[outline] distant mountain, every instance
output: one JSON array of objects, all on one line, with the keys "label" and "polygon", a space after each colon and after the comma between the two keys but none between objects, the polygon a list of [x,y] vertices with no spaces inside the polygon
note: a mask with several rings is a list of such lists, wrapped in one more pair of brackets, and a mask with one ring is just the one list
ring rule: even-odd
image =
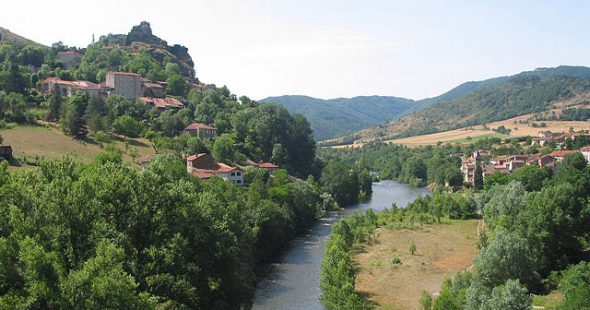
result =
[{"label": "distant mountain", "polygon": [[11,32],[10,30],[0,27],[0,43],[7,42],[15,42],[27,45],[36,45],[43,46],[43,45]]},{"label": "distant mountain", "polygon": [[268,103],[274,103],[282,105],[288,109],[290,113],[299,113],[306,117],[310,122],[316,140],[323,140],[334,137],[345,135],[360,129],[376,125],[400,116],[406,111],[412,108],[416,105],[415,101],[407,99],[395,97],[365,96],[350,98],[342,98],[326,100],[303,96],[282,96],[278,97],[271,97],[261,100],[261,102]]},{"label": "distant mountain", "polygon": [[377,127],[369,128],[339,139],[343,142],[350,142],[354,140],[370,140],[412,136],[444,131],[479,124],[483,124],[510,118],[524,114],[541,112],[551,108],[556,102],[587,95],[590,91],[590,68],[577,66],[561,66],[554,68],[541,68],[531,71],[523,72],[515,75],[465,83],[437,97],[417,101],[413,109],[405,111],[407,115]]}]

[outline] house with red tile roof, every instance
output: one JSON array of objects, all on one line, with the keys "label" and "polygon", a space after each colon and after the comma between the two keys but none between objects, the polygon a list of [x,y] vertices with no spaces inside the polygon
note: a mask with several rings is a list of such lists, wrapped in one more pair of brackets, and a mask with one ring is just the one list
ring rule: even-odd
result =
[{"label": "house with red tile roof", "polygon": [[580,151],[578,150],[558,150],[560,151],[555,151],[549,154],[550,155],[554,157],[556,159],[557,163],[561,162],[564,158],[567,155],[575,153],[580,153]]},{"label": "house with red tile roof", "polygon": [[224,180],[239,185],[243,185],[243,172],[240,168],[234,167],[218,162],[210,155],[206,153],[201,153],[199,154],[189,156],[186,160],[187,164],[187,172],[192,175],[201,179],[208,179],[215,175],[220,177]]},{"label": "house with red tile roof", "polygon": [[184,130],[185,133],[195,136],[199,136],[202,139],[209,139],[215,137],[217,134],[217,128],[201,123],[195,123],[188,125]]}]

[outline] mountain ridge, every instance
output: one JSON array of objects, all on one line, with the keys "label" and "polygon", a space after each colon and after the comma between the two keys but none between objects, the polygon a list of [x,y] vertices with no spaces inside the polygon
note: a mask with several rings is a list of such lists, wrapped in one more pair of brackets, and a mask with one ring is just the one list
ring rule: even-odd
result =
[{"label": "mountain ridge", "polygon": [[401,116],[403,112],[412,107],[416,102],[412,100],[398,97],[388,96],[359,96],[348,98],[321,99],[308,96],[298,95],[286,95],[284,96],[270,97],[260,100],[260,102],[267,103],[273,103],[283,105],[289,112],[302,114],[310,121],[316,140],[322,140],[340,135],[347,134],[356,130],[372,126],[397,117]]}]

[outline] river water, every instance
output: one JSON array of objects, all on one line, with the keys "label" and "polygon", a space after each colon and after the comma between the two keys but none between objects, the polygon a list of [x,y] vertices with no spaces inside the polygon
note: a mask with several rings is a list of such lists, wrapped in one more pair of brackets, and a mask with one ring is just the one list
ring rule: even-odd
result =
[{"label": "river water", "polygon": [[277,259],[267,277],[258,284],[252,309],[270,309],[274,310],[291,309],[324,309],[319,300],[321,293],[319,285],[322,259],[325,246],[331,233],[331,225],[341,217],[347,217],[356,211],[363,211],[370,208],[377,212],[390,207],[393,201],[400,207],[405,207],[408,202],[412,201],[419,195],[425,195],[430,192],[425,188],[413,188],[407,185],[391,181],[384,181],[373,184],[373,193],[370,200],[350,207],[343,211],[331,213],[324,218],[320,219],[316,225],[305,235],[293,241],[285,254]]}]

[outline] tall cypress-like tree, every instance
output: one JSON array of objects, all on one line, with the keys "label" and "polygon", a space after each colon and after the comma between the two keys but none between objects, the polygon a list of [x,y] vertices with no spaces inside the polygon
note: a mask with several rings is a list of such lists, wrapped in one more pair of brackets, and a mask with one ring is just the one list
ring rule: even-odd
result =
[{"label": "tall cypress-like tree", "polygon": [[483,189],[484,184],[483,181],[483,172],[480,164],[479,161],[476,163],[476,167],[474,175],[474,185],[475,189],[479,190]]}]

